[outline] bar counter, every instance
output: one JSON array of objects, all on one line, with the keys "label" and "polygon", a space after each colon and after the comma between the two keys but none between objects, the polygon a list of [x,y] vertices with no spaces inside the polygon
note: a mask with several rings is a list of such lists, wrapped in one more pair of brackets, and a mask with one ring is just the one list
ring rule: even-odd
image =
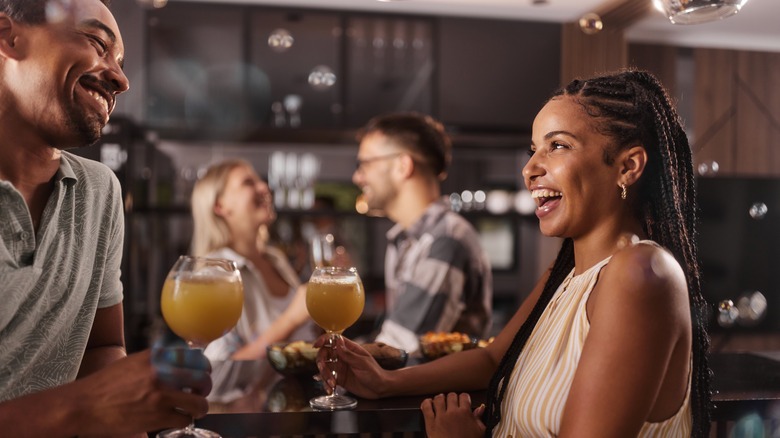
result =
[{"label": "bar counter", "polygon": [[[209,414],[195,423],[199,426],[216,431],[226,438],[243,437],[339,435],[425,437],[420,403],[426,396],[388,398],[379,400],[359,399],[356,410],[329,412],[315,412],[307,405],[310,397],[324,393],[321,384],[310,376],[283,376],[275,371],[266,360],[250,362],[234,362],[230,364],[232,379],[213,393],[215,399],[211,401]],[[726,438],[736,423],[751,415],[766,424],[776,424],[780,418],[780,352],[763,353],[726,353],[713,355],[709,361],[713,374],[713,435]],[[475,407],[484,401],[485,391],[471,394]],[[419,363],[419,359],[410,358],[410,364]]]}]

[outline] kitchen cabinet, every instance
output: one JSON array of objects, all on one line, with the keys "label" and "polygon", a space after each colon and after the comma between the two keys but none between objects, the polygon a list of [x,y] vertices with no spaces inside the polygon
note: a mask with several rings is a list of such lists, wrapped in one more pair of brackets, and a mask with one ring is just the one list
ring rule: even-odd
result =
[{"label": "kitchen cabinet", "polygon": [[529,132],[535,115],[554,90],[559,87],[560,75],[561,24],[464,18],[440,18],[437,35],[438,67],[437,103],[438,115],[443,123],[466,130],[499,130]]},{"label": "kitchen cabinet", "polygon": [[168,136],[188,136],[187,132],[223,139],[245,140],[255,130],[266,128],[317,128],[338,126],[341,118],[341,17],[338,13],[318,12],[304,12],[236,6],[172,3],[163,8],[147,12],[148,27],[146,125]]},{"label": "kitchen cabinet", "polygon": [[239,129],[248,124],[250,120],[263,118],[264,114],[262,106],[264,89],[261,78],[253,76],[244,62],[245,46],[241,27],[235,25],[241,22],[244,12],[242,8],[206,5],[196,7],[173,3],[166,7],[149,11],[147,17],[147,70],[146,127],[158,129],[196,129],[207,125],[226,132]]},{"label": "kitchen cabinet", "polygon": [[346,53],[347,58],[345,84],[345,126],[352,128],[359,128],[375,115],[393,111],[414,111],[426,114],[433,113],[433,86],[435,75],[434,42],[434,23],[432,19],[421,17],[406,17],[347,14]]},{"label": "kitchen cabinet", "polygon": [[340,14],[325,12],[303,12],[269,9],[251,9],[248,26],[249,48],[249,65],[267,81],[267,93],[263,105],[267,111],[265,119],[255,121],[255,126],[269,126],[275,128],[329,128],[339,125],[342,117],[342,89],[344,85],[341,44],[342,34],[342,23]]},{"label": "kitchen cabinet", "polygon": [[560,24],[464,18],[388,15],[353,12],[176,2],[160,9],[147,11],[147,70],[146,125],[168,137],[229,139],[234,140],[257,140],[272,130],[354,130],[364,125],[372,116],[393,111],[414,111],[433,115],[449,126],[462,130],[502,130],[528,133],[535,114],[559,83]]}]

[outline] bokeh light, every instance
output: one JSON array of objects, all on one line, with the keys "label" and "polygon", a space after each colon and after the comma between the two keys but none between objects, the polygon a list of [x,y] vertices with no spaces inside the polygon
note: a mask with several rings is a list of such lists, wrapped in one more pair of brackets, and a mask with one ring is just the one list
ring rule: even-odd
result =
[{"label": "bokeh light", "polygon": [[159,9],[164,7],[168,4],[168,0],[137,0],[138,4],[144,7],[154,8]]},{"label": "bokeh light", "polygon": [[754,219],[759,220],[764,218],[768,212],[768,208],[766,204],[762,202],[756,202],[751,205],[749,211],[749,215]]},{"label": "bokeh light", "polygon": [[719,170],[719,166],[718,162],[714,161],[701,162],[697,167],[697,170],[700,176],[716,176]]},{"label": "bokeh light", "polygon": [[599,32],[603,29],[603,23],[601,18],[598,14],[590,12],[583,15],[579,20],[579,25],[581,30],[586,34],[590,35],[595,34]]},{"label": "bokeh light", "polygon": [[308,82],[313,89],[320,91],[324,91],[329,89],[337,82],[337,77],[331,68],[325,65],[320,65],[315,67],[310,73],[308,77]]},{"label": "bokeh light", "polygon": [[718,306],[718,315],[717,319],[718,323],[721,327],[730,327],[734,325],[739,317],[739,311],[732,301],[727,299],[720,302]]},{"label": "bokeh light", "polygon": [[268,46],[273,50],[277,52],[285,52],[293,46],[294,42],[294,38],[288,30],[282,28],[278,28],[271,32],[268,38]]}]

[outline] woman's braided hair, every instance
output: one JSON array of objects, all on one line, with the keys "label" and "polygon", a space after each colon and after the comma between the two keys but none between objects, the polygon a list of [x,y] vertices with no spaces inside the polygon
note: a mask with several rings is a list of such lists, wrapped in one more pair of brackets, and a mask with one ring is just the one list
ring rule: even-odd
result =
[{"label": "woman's braided hair", "polygon": [[[706,319],[706,303],[701,292],[701,278],[697,252],[695,184],[691,151],[679,117],[662,85],[651,73],[628,69],[622,72],[586,80],[575,80],[553,96],[573,96],[594,119],[598,130],[614,140],[613,150],[605,152],[604,161],[610,164],[615,151],[641,144],[647,149],[648,159],[646,168],[638,184],[638,214],[648,237],[671,251],[684,268],[692,313],[693,353],[691,404],[693,420],[692,437],[708,437],[710,425],[709,407],[710,401],[710,372],[707,362],[709,340],[704,323]],[[500,420],[500,407],[508,379],[525,344],[543,311],[559,286],[575,265],[572,239],[565,239],[540,297],[529,316],[516,335],[490,382],[485,416],[486,436],[491,436],[492,430]]]}]

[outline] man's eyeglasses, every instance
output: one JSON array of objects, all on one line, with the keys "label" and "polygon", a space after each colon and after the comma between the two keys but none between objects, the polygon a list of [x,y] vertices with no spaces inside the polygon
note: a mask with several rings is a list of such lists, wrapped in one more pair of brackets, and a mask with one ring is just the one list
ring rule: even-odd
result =
[{"label": "man's eyeglasses", "polygon": [[372,157],[364,158],[358,158],[356,161],[356,169],[359,170],[365,165],[375,161],[390,159],[397,157],[401,155],[401,153],[390,153],[392,154],[381,155]]}]

